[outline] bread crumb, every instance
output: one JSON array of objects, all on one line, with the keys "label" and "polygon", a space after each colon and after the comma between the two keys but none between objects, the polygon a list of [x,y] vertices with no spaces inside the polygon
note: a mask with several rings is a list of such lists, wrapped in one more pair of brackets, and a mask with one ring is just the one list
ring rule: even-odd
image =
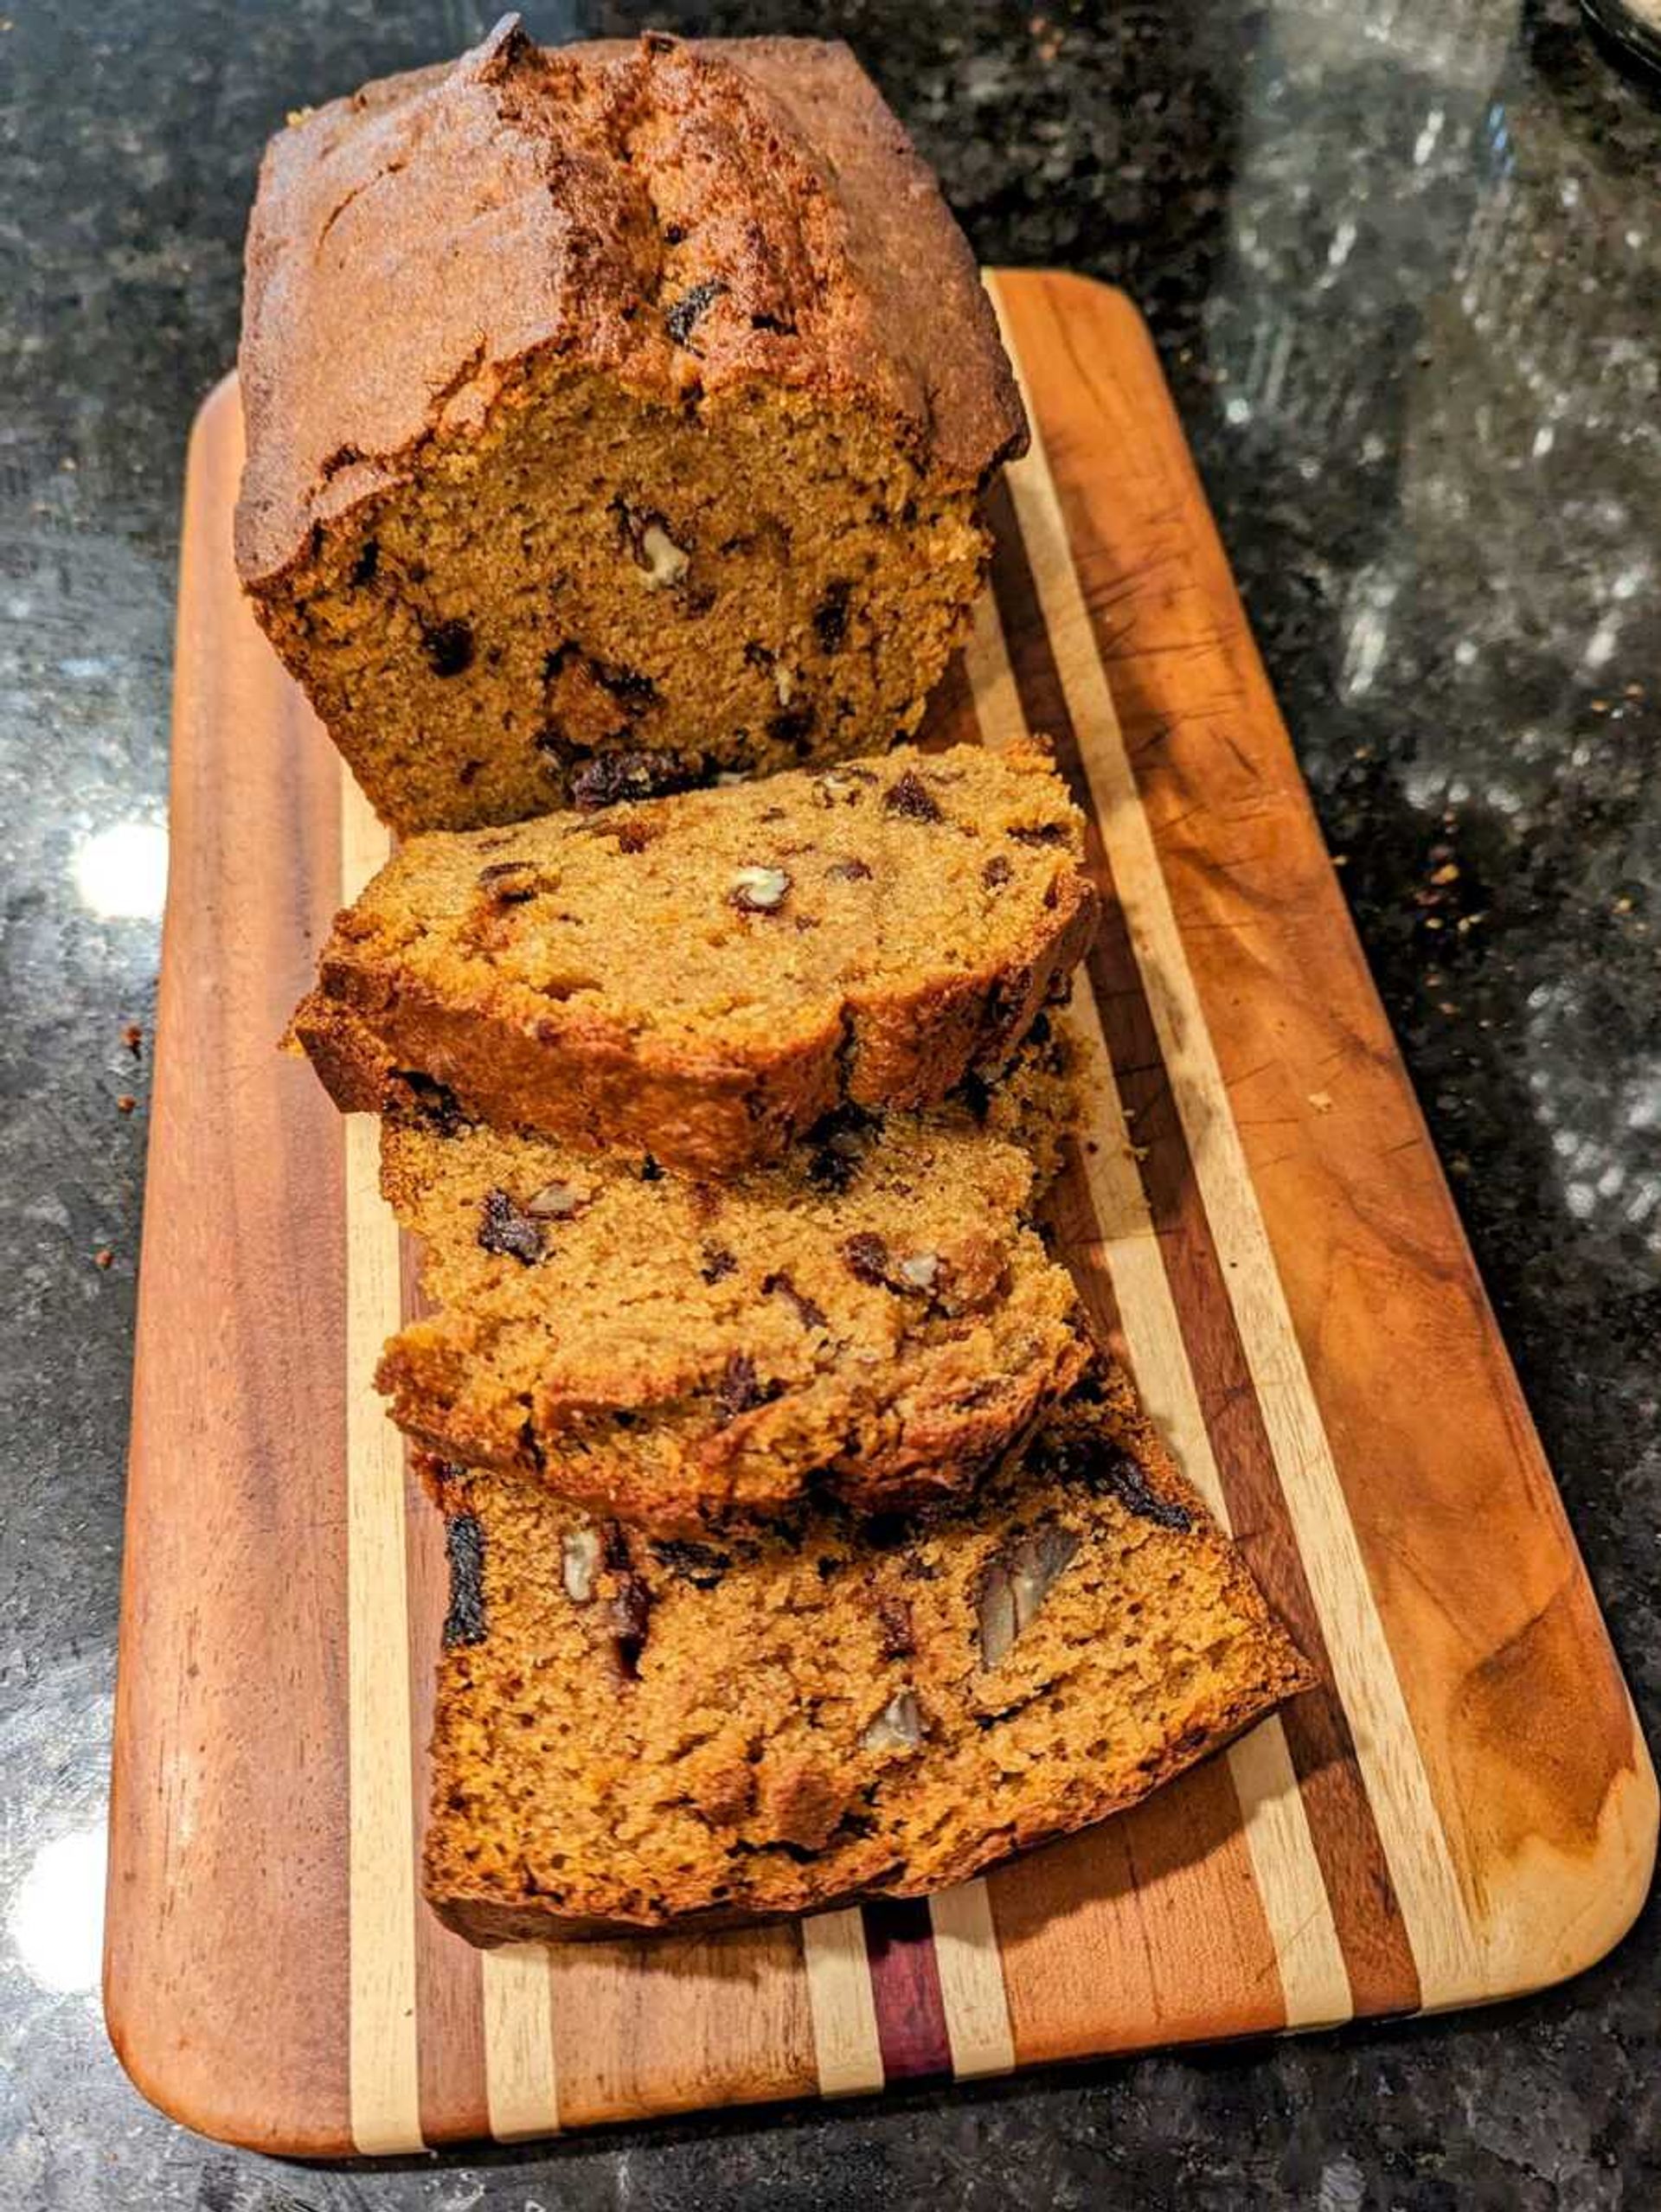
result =
[{"label": "bread crumb", "polygon": [[1334,1102],[1330,1093],[1324,1090],[1307,1094],[1310,1105],[1319,1113],[1330,1112],[1333,1108]]}]

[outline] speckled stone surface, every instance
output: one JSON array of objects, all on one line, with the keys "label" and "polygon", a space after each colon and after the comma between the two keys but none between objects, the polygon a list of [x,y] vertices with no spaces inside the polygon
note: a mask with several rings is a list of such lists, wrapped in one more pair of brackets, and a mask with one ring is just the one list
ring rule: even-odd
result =
[{"label": "speckled stone surface", "polygon": [[[1097,10],[879,0],[856,7],[528,7],[539,36],[632,28],[842,29],[911,124],[985,259],[1070,265],[1125,281],[1149,312],[1333,848],[1649,1728],[1661,1724],[1661,715],[1658,106],[1610,74],[1566,0],[1177,0]],[[223,2151],[172,2128],[128,2089],[104,2041],[95,1992],[96,1895],[118,1593],[122,1472],[150,1064],[121,1034],[151,1011],[178,492],[188,422],[234,347],[240,240],[260,144],[289,108],[465,44],[488,16],[459,0],[375,10],[364,0],[116,0],[80,12],[14,0],[0,54],[0,2207],[257,2212],[691,2205],[1271,2208],[1646,2210],[1661,2200],[1661,1914],[1574,1986],[1479,2017],[1375,2028],[838,2110],[709,2119],[462,2163],[302,2170]]]}]

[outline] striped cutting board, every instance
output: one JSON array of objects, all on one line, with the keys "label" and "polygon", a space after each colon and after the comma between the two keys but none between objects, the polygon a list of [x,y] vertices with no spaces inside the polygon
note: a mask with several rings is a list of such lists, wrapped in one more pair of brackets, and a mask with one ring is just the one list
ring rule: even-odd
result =
[{"label": "striped cutting board", "polygon": [[727,1936],[477,1954],[426,1915],[415,1887],[432,1667],[444,1602],[442,1539],[369,1385],[376,1349],[413,1298],[408,1257],[377,1196],[374,1125],[337,1119],[308,1072],[273,1050],[329,922],[388,847],[237,599],[228,544],[241,434],[232,384],[207,402],[191,447],[179,625],[172,832],[137,1371],[113,1797],[106,2003],[115,2046],[146,2094],[203,2132],[287,2153],[382,2152],[734,2101],[856,2092],[925,2074],[985,2074],[1048,2061],[1491,1998],[1568,1975],[1619,1938],[1645,1894],[1656,1835],[1656,1784],[1597,1610],[1359,952],[1149,344],[1125,299],[1074,278],[1028,272],[994,280],[1035,418],[1035,448],[997,497],[995,584],[930,727],[939,739],[1048,731],[1094,823],[1094,858],[1114,902],[1082,991],[1094,1120],[1056,1202],[1059,1238],[1193,1478],[1233,1528],[1328,1684],[1135,1813],[940,1897]]}]

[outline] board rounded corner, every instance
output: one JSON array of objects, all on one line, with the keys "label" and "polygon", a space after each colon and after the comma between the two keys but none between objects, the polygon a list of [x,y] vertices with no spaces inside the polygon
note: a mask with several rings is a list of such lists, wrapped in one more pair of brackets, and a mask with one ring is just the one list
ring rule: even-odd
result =
[{"label": "board rounded corner", "polygon": [[237,2071],[232,2067],[215,2068],[195,2059],[187,2081],[171,2061],[177,2055],[153,2046],[144,2021],[155,2016],[141,2006],[130,2008],[117,1978],[106,1968],[101,1989],[101,2005],[106,2036],[120,2068],[135,2092],[162,2117],[208,2140],[272,2157],[334,2160],[354,2156],[356,2147],[347,2131],[338,2126],[320,2126],[311,2118],[289,2125],[272,2113],[263,2085],[252,2085],[245,2100],[236,2096]]},{"label": "board rounded corner", "polygon": [[[1463,2004],[1504,2003],[1524,1998],[1571,1982],[1609,1957],[1631,1933],[1647,1902],[1653,1886],[1661,1827],[1661,1790],[1636,1714],[1632,1714],[1633,1760],[1612,1786],[1600,1820],[1596,1844],[1573,1865],[1572,1878],[1560,1853],[1536,1865],[1514,1863],[1509,1882],[1491,1889],[1490,1935],[1483,1949],[1480,1986],[1451,1993],[1428,2009],[1441,2012]],[[1548,1893],[1553,1901],[1549,1925],[1541,1902]]]},{"label": "board rounded corner", "polygon": [[1088,312],[1106,314],[1122,322],[1153,349],[1147,320],[1132,294],[1122,285],[1083,271],[1068,268],[991,266],[984,273],[1002,291],[1020,291],[1027,287],[1054,298],[1064,314],[1070,306],[1083,304]]},{"label": "board rounded corner", "polygon": [[210,386],[198,404],[192,419],[189,436],[193,446],[198,439],[216,431],[220,416],[237,412],[240,407],[240,379],[234,367],[223,374]]}]

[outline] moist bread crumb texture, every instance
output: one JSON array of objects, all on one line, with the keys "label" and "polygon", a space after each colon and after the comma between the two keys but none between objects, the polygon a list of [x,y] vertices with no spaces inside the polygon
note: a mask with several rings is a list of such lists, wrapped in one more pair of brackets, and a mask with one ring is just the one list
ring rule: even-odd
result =
[{"label": "moist bread crumb texture", "polygon": [[540,1478],[561,1496],[665,1535],[696,1535],[797,1506],[810,1487],[868,1510],[888,1510],[971,1488],[1081,1375],[1090,1354],[1074,1285],[1029,1223],[1037,1154],[1052,1169],[1073,1099],[1069,1049],[1045,1017],[1005,1084],[917,1116],[838,1112],[776,1165],[726,1182],[689,1180],[638,1156],[601,1155],[465,1124],[443,1110],[407,1111],[382,1124],[382,1186],[401,1223],[421,1241],[423,1294],[441,1310],[405,1329],[388,1344],[376,1378],[405,1432],[444,1457]]},{"label": "moist bread crumb texture", "polygon": [[336,922],[315,991],[297,1012],[294,1032],[343,1108],[377,1109],[423,1085],[442,1085],[471,1116],[596,1146],[627,1148],[701,1174],[729,1174],[772,1157],[834,1107],[918,1108],[937,1100],[970,1073],[998,1069],[1085,952],[1100,904],[1083,859],[1083,822],[1042,749],[1026,744],[996,753],[971,746],[928,755],[907,747],[871,760],[488,830],[414,838]]},{"label": "moist bread crumb texture", "polygon": [[962,1880],[995,1859],[1130,1805],[1311,1679],[1237,1556],[1173,1470],[1123,1380],[1104,1376],[1055,1415],[1023,1465],[1000,1471],[972,1499],[899,1523],[810,1514],[786,1534],[689,1543],[659,1541],[573,1509],[522,1477],[439,1473],[459,1573],[439,1690],[424,1882],[440,1917],[475,1941],[590,1934],[812,1910],[857,1894],[918,1895]]},{"label": "moist bread crumb texture", "polygon": [[978,502],[989,475],[1026,441],[1023,410],[974,263],[928,172],[844,46],[798,39],[535,47],[510,19],[456,65],[382,81],[297,121],[268,150],[250,234],[240,365],[249,451],[237,523],[238,567],[260,619],[383,818],[401,831],[495,823],[870,750],[914,728],[983,579],[989,546]]}]

